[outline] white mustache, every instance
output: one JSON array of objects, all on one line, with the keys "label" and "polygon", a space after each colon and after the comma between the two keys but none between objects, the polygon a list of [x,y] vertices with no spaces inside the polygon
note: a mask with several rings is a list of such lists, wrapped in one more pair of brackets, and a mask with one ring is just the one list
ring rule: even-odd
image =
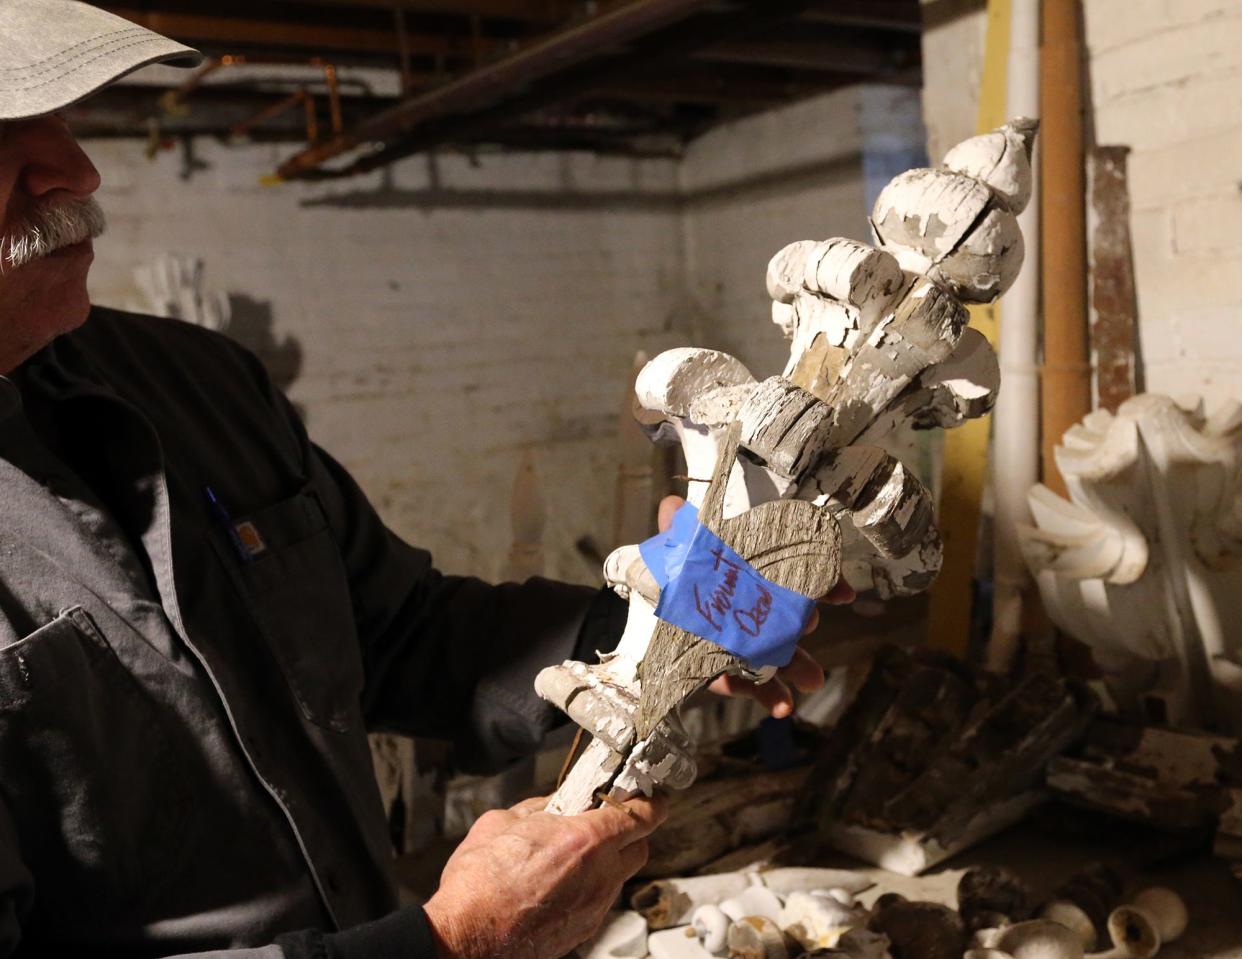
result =
[{"label": "white mustache", "polygon": [[21,222],[15,231],[0,238],[0,270],[18,267],[63,248],[102,235],[106,228],[106,216],[98,203],[92,196],[82,200],[66,201],[38,208]]}]

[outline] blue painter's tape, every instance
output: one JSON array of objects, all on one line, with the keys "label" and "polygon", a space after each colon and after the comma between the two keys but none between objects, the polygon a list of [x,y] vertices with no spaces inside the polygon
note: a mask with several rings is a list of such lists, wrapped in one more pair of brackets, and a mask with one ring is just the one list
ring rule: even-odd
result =
[{"label": "blue painter's tape", "polygon": [[672,524],[668,530],[649,539],[639,546],[641,556],[662,590],[666,587],[670,580],[678,575],[696,530],[700,529],[697,508],[687,502],[675,513]]},{"label": "blue painter's tape", "polygon": [[723,647],[755,666],[784,666],[792,659],[800,636],[814,608],[814,600],[768,580],[698,520],[696,509],[688,504],[679,509],[669,530],[640,544],[640,553],[662,590],[656,614],[661,619]]}]

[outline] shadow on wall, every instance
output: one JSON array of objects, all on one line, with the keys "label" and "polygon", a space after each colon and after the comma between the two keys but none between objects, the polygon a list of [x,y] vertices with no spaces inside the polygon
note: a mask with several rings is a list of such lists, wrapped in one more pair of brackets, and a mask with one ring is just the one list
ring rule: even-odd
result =
[{"label": "shadow on wall", "polygon": [[300,373],[303,360],[303,348],[298,340],[288,335],[277,341],[273,328],[274,322],[271,301],[253,299],[250,295],[228,292],[229,314],[228,321],[221,331],[257,355],[263,363],[276,386],[286,393]]},{"label": "shadow on wall", "polygon": [[[270,300],[258,300],[246,294],[207,290],[204,279],[204,262],[201,258],[165,255],[136,269],[133,276],[142,297],[130,307],[138,311],[181,320],[223,333],[254,353],[264,365],[275,385],[286,394],[300,373],[303,361],[303,348],[297,339],[288,335],[279,340],[275,337],[273,308]],[[305,410],[295,403],[298,414],[305,419]]]}]

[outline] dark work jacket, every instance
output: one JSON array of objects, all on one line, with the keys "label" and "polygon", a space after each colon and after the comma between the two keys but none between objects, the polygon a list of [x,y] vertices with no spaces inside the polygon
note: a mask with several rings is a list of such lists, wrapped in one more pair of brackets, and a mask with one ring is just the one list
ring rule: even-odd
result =
[{"label": "dark work jacket", "polygon": [[454,740],[460,764],[483,771],[534,750],[554,719],[529,689],[540,666],[579,654],[584,620],[598,592],[539,580],[501,586],[436,573],[428,556],[388,532],[347,472],[309,441],[298,418],[250,354],[222,336],[184,323],[96,309],[83,328],[61,338],[0,383],[0,956],[157,956],[252,947],[236,955],[433,955],[421,910],[397,911],[388,867],[392,854],[365,733],[384,729]]}]

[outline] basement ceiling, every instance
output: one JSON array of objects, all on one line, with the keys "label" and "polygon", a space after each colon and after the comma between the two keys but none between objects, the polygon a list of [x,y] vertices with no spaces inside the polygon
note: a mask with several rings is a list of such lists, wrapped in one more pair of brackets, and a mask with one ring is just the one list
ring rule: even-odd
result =
[{"label": "basement ceiling", "polygon": [[722,122],[858,82],[920,84],[919,0],[349,0],[131,0],[101,7],[201,49],[210,59],[193,73],[160,67],[143,71],[71,110],[71,121],[83,136],[146,136],[155,151],[188,134],[287,141],[293,144],[279,174],[286,179],[340,176],[363,172],[435,147],[577,150],[644,156],[675,156],[687,141]]}]

